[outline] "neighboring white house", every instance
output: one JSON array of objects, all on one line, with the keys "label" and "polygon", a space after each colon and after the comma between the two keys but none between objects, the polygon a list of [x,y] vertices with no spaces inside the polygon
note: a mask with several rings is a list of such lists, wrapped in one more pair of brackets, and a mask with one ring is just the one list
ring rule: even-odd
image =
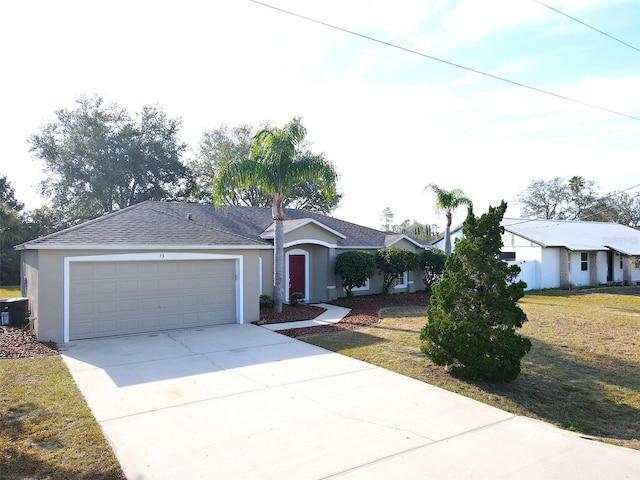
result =
[{"label": "neighboring white house", "polygon": [[[527,289],[564,288],[610,284],[632,285],[640,284],[640,269],[634,266],[633,257],[640,258],[640,231],[630,227],[614,223],[578,221],[504,218],[502,222],[504,228],[502,258],[509,263],[517,265],[522,269],[518,279],[527,282]],[[455,241],[462,236],[462,225],[451,231],[452,248],[455,248]],[[444,250],[444,238],[440,238],[432,245]]]}]

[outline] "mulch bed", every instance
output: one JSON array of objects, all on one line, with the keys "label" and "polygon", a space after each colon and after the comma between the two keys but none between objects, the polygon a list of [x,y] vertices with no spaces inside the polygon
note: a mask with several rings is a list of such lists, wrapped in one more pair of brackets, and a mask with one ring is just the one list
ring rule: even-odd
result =
[{"label": "mulch bed", "polygon": [[42,342],[38,341],[34,334],[30,332],[29,326],[20,327],[2,326],[0,329],[0,358],[6,358],[11,359],[40,356],[50,356],[58,354],[56,345],[52,342]]},{"label": "mulch bed", "polygon": [[397,306],[422,306],[426,307],[428,305],[430,294],[422,291],[410,294],[378,295],[359,296],[350,298],[341,298],[327,303],[351,309],[351,312],[342,320],[337,324],[281,330],[277,332],[293,338],[312,334],[345,330],[354,330],[377,324],[380,320],[379,313],[382,308]]},{"label": "mulch bed", "polygon": [[[344,330],[353,330],[373,325],[379,322],[379,312],[383,307],[416,305],[426,307],[430,296],[425,292],[417,292],[412,294],[378,295],[370,295],[339,299],[328,303],[348,308],[352,310],[341,322],[335,324],[286,330],[277,332],[295,338],[311,334]],[[52,342],[39,342],[29,330],[29,326],[21,327],[1,326],[0,331],[0,358],[10,359],[39,356],[49,356],[58,354],[56,344]],[[324,312],[324,308],[312,305],[284,305],[282,314],[276,314],[272,309],[266,308],[260,310],[260,320],[255,324],[279,323],[312,319]]]},{"label": "mulch bed", "polygon": [[251,323],[259,325],[267,324],[282,323],[313,319],[327,310],[321,307],[305,304],[292,305],[284,304],[282,313],[276,313],[272,307],[260,307],[260,320]]}]

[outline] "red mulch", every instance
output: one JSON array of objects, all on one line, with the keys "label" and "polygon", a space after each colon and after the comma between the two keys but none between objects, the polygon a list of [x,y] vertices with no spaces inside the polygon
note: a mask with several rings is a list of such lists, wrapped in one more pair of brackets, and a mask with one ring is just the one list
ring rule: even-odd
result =
[{"label": "red mulch", "polygon": [[[341,330],[352,330],[373,325],[379,322],[379,310],[385,307],[417,305],[426,307],[430,296],[425,292],[417,292],[412,294],[376,295],[357,296],[350,299],[342,298],[328,303],[348,308],[352,311],[339,323],[330,325],[292,329],[278,332],[291,337],[296,338],[304,335]],[[0,358],[7,358],[11,359],[27,357],[58,355],[56,344],[52,342],[39,342],[28,326],[20,327],[1,326],[0,331]],[[277,314],[271,309],[260,309],[260,320],[255,324],[290,322],[314,318],[326,310],[321,307],[310,305],[284,305],[282,314]]]},{"label": "red mulch", "polygon": [[373,325],[379,322],[379,313],[382,308],[396,306],[422,306],[427,307],[431,293],[421,291],[412,294],[374,295],[359,296],[350,298],[341,298],[327,303],[350,308],[351,312],[342,320],[336,324],[327,325],[312,327],[298,328],[289,330],[280,330],[279,333],[295,338],[311,334],[344,330],[353,330]]},{"label": "red mulch", "polygon": [[260,307],[260,320],[251,323],[259,325],[297,321],[313,319],[314,318],[326,311],[326,309],[321,307],[304,304],[292,305],[284,304],[282,313],[276,313],[272,307]]}]

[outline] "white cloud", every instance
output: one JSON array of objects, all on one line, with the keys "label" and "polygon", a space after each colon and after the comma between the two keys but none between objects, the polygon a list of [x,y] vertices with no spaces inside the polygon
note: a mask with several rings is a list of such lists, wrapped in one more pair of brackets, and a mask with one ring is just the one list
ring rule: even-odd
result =
[{"label": "white cloud", "polygon": [[446,14],[443,25],[451,42],[474,41],[492,34],[517,27],[521,23],[532,21],[541,15],[539,6],[532,2],[508,0],[487,0],[480,2],[473,0],[463,0]]}]

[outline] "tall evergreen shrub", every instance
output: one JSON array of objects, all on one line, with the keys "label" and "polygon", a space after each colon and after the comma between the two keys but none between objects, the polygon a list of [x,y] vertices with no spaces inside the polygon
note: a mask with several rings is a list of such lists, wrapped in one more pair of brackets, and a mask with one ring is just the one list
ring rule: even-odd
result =
[{"label": "tall evergreen shrub", "polygon": [[474,379],[497,380],[514,380],[521,371],[521,359],[531,348],[530,340],[517,334],[516,330],[528,319],[517,303],[524,295],[525,282],[515,280],[521,269],[515,265],[510,266],[499,258],[504,230],[500,223],[508,205],[503,201],[499,207],[490,207],[488,213],[476,218],[471,207],[463,226],[464,238],[458,240],[454,252],[447,259],[443,278],[434,284],[433,292],[427,312],[428,321],[421,330],[422,350],[435,364],[449,367],[452,372]]}]

